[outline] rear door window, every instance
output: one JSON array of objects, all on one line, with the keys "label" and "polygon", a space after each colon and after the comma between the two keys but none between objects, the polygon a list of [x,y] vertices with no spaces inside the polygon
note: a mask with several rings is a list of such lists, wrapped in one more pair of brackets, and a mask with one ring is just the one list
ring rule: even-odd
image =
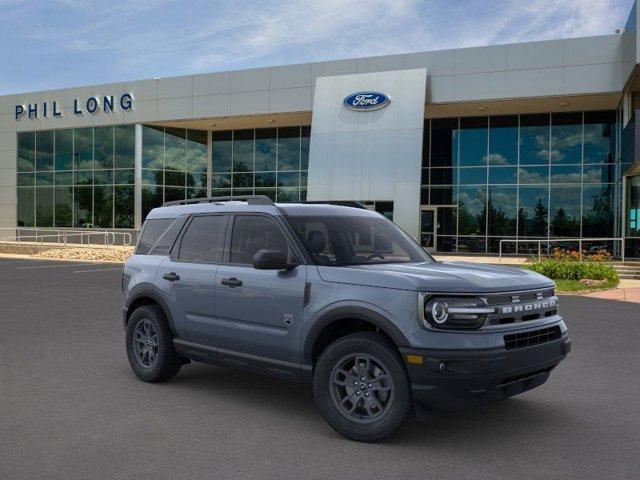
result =
[{"label": "rear door window", "polygon": [[174,222],[175,218],[166,218],[162,219],[151,219],[146,221],[140,235],[135,254],[148,254],[153,246],[155,245],[158,240],[171,224]]},{"label": "rear door window", "polygon": [[197,216],[192,219],[182,237],[178,254],[178,260],[183,262],[214,263],[221,263],[223,253],[228,219],[228,215],[208,215],[204,216]]},{"label": "rear door window", "polygon": [[189,215],[182,215],[174,220],[161,236],[152,248],[149,254],[152,255],[169,255],[173,246],[181,231]]}]

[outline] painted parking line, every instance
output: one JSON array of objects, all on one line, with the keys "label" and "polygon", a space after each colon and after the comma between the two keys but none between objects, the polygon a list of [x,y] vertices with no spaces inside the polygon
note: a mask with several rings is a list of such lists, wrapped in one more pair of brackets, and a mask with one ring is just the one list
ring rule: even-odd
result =
[{"label": "painted parking line", "polygon": [[109,271],[115,271],[117,270],[122,271],[124,267],[119,267],[115,268],[111,268],[93,269],[74,271],[73,274],[84,273],[98,272]]},{"label": "painted parking line", "polygon": [[27,269],[31,269],[52,268],[59,268],[76,267],[83,266],[96,265],[93,263],[68,264],[64,264],[46,265],[28,266],[16,267],[16,270]]}]

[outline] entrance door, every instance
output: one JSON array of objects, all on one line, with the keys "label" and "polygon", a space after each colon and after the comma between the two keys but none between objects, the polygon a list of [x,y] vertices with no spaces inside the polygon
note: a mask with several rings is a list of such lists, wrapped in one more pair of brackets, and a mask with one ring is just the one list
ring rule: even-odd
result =
[{"label": "entrance door", "polygon": [[430,252],[436,252],[436,236],[437,214],[437,207],[421,206],[421,228],[420,232],[421,246]]}]

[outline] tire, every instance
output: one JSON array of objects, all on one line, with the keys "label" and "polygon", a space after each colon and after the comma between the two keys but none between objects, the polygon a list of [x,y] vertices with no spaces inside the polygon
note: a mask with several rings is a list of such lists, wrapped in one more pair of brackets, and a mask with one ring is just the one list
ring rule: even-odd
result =
[{"label": "tire", "polygon": [[[323,417],[334,430],[348,439],[364,442],[374,442],[382,440],[392,435],[413,415],[413,405],[410,381],[405,367],[395,347],[387,338],[376,332],[358,332],[338,339],[326,348],[316,363],[313,379],[313,389],[316,403]],[[366,381],[362,382],[363,374]]]},{"label": "tire", "polygon": [[[164,313],[157,305],[146,305],[138,308],[132,313],[127,324],[126,333],[126,350],[130,366],[138,378],[146,382],[159,382],[169,379],[177,374],[181,366],[180,360],[173,347],[173,337]],[[134,341],[136,338],[142,338],[142,341]],[[145,335],[146,331],[150,335]]]}]

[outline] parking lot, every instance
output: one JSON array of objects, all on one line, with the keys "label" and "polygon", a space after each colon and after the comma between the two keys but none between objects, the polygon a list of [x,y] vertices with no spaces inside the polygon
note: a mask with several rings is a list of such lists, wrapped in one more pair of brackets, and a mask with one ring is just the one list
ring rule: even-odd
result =
[{"label": "parking lot", "polygon": [[563,296],[561,308],[573,336],[573,352],[555,371],[546,385],[502,403],[453,414],[437,415],[428,422],[410,424],[394,437],[382,444],[359,444],[342,439],[327,426],[314,406],[310,387],[201,364],[185,366],[176,378],[165,384],[146,384],[135,379],[125,358],[120,310],[120,265],[0,259],[0,478],[12,479],[189,478],[406,479],[550,478],[637,479],[640,474],[640,374],[640,307],[636,304],[581,297]]}]

